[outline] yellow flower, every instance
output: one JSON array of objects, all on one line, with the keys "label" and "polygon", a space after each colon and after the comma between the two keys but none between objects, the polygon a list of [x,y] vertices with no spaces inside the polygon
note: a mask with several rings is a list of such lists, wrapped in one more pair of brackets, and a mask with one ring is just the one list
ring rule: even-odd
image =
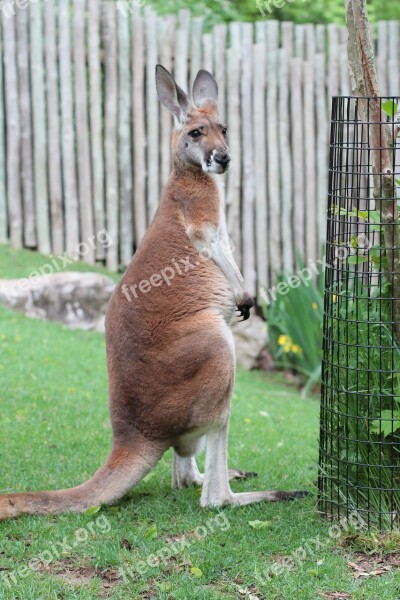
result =
[{"label": "yellow flower", "polygon": [[301,353],[302,351],[301,347],[297,344],[293,344],[295,345],[292,345],[291,351],[296,354],[297,353]]},{"label": "yellow flower", "polygon": [[335,294],[333,294],[332,299],[333,303],[336,303],[337,301],[337,295]]},{"label": "yellow flower", "polygon": [[312,308],[315,310],[319,309],[318,308],[318,306],[316,302],[313,302],[312,304]]},{"label": "yellow flower", "polygon": [[278,345],[283,346],[287,345],[288,343],[290,346],[291,342],[291,338],[289,336],[285,335],[280,335],[278,339]]},{"label": "yellow flower", "polygon": [[285,353],[289,353],[291,351],[292,345],[289,343],[288,343],[284,345],[284,351]]}]

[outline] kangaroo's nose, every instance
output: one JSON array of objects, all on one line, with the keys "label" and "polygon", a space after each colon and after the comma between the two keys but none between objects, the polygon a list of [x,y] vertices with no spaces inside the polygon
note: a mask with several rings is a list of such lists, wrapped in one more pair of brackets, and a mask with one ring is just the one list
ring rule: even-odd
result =
[{"label": "kangaroo's nose", "polygon": [[231,158],[230,154],[227,152],[220,152],[215,154],[215,161],[224,166],[225,166],[230,163]]}]

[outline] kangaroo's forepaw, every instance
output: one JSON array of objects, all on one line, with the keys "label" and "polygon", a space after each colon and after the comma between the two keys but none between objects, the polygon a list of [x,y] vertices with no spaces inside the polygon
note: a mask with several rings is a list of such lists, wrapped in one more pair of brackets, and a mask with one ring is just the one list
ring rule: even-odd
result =
[{"label": "kangaroo's forepaw", "polygon": [[229,480],[239,480],[257,477],[257,473],[244,471],[237,469],[229,469],[228,473],[229,475]]},{"label": "kangaroo's forepaw", "polygon": [[242,301],[239,301],[237,305],[237,309],[240,314],[242,317],[241,321],[247,320],[250,316],[250,309],[254,306],[254,302],[252,298],[248,297]]}]

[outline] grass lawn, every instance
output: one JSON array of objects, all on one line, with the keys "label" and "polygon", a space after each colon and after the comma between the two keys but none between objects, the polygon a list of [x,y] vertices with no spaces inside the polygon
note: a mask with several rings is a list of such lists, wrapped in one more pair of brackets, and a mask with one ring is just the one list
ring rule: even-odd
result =
[{"label": "grass lawn", "polygon": [[[174,598],[179,599],[260,598],[282,600],[333,598],[327,592],[341,592],[354,599],[391,599],[400,598],[400,572],[395,569],[383,576],[355,579],[347,563],[353,558],[353,550],[339,546],[338,540],[329,534],[329,525],[315,513],[315,496],[283,504],[261,504],[235,509],[211,510],[199,509],[199,489],[171,490],[171,452],[167,453],[154,471],[117,506],[102,508],[98,513],[52,517],[28,517],[0,523],[0,598],[26,600],[112,598]],[[108,416],[104,339],[101,334],[67,329],[57,324],[32,320],[0,307],[0,463],[0,491],[21,491],[72,486],[88,478],[107,456],[112,438]],[[239,371],[232,409],[230,444],[230,467],[257,471],[258,478],[231,484],[235,490],[278,489],[315,489],[318,427],[318,397],[301,401],[300,394],[269,374]],[[24,276],[47,259],[37,255],[0,248],[0,277]],[[288,569],[280,565],[286,556],[295,557]]]}]

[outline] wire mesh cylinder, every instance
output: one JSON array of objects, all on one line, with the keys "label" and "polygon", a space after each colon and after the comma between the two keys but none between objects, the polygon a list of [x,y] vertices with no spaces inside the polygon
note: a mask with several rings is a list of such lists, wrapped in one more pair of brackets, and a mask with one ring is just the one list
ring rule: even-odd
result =
[{"label": "wire mesh cylinder", "polygon": [[368,526],[384,530],[400,526],[400,231],[398,202],[400,185],[400,105],[399,98],[369,98],[335,97],[332,104],[324,300],[323,352],[320,428],[319,486],[319,509],[329,517],[346,517],[356,509]]}]

